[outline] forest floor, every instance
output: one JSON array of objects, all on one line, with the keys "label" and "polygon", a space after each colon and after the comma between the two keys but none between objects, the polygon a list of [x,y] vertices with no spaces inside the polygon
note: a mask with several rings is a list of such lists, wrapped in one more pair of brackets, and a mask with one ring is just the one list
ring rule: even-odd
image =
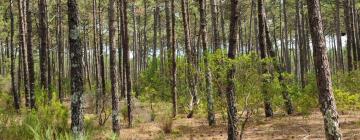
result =
[{"label": "forest floor", "polygon": [[[173,120],[172,132],[165,134],[163,130],[164,122],[163,118],[158,118],[153,121],[139,121],[135,123],[134,127],[130,128],[126,128],[126,125],[122,119],[122,128],[120,132],[120,138],[127,140],[142,140],[164,139],[195,140],[207,140],[209,139],[222,140],[227,138],[227,126],[226,121],[222,118],[220,114],[216,115],[217,122],[216,126],[212,127],[208,126],[206,116],[195,116],[194,118],[188,119],[185,114],[180,114],[177,118]],[[251,117],[246,125],[243,138],[247,140],[269,140],[306,139],[325,139],[324,132],[322,114],[318,111],[313,111],[312,113],[306,116],[302,115],[293,115],[289,116],[285,115],[276,115],[271,118],[266,118],[261,115]],[[340,111],[340,125],[343,136],[343,138],[353,140],[360,139],[360,112],[357,111],[349,112]],[[137,107],[134,111],[134,118],[149,118],[148,112]],[[107,139],[103,131],[96,136],[95,139]],[[104,129],[108,132],[112,128],[109,120]]]},{"label": "forest floor", "polygon": [[[300,116],[276,116],[272,118],[264,118],[256,121],[250,121],[244,133],[244,139],[255,140],[271,140],[278,139],[276,140],[295,139],[325,139],[324,134],[323,122],[321,114],[318,112],[313,112],[312,114],[306,117]],[[187,119],[183,114],[183,118],[174,120],[173,128],[173,132],[166,134],[162,133],[161,124],[153,122],[151,123],[144,123],[133,128],[125,128],[121,130],[121,138],[124,139],[134,140],[141,139],[181,139],[188,140],[227,139],[227,127],[225,122],[220,122],[214,127],[208,126],[206,118],[199,118]],[[340,125],[344,139],[348,139],[353,140],[360,139],[360,118],[359,113],[349,113],[340,115]]]}]

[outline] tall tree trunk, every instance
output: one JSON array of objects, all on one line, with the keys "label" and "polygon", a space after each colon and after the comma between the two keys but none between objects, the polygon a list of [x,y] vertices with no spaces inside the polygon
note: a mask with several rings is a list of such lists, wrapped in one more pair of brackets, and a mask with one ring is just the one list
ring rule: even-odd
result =
[{"label": "tall tree trunk", "polygon": [[350,18],[352,30],[352,35],[353,37],[352,42],[353,40],[352,46],[353,58],[354,64],[353,62],[354,66],[354,69],[357,70],[358,68],[358,64],[357,53],[358,55],[357,48],[358,42],[356,32],[355,33],[356,29],[356,25],[355,22],[356,18],[354,17],[356,17],[355,2],[354,0],[350,0],[350,12],[351,18]]},{"label": "tall tree trunk", "polygon": [[[266,39],[266,18],[265,11],[263,3],[263,0],[258,0],[258,14],[259,32],[258,39],[259,37],[260,56],[262,60],[263,58],[263,60],[267,57],[266,52],[266,46],[272,44],[265,42],[268,40],[269,42],[269,39]],[[267,77],[263,77],[262,93],[264,97],[264,104],[265,116],[267,117],[271,117],[273,116],[273,112],[269,95],[266,85],[270,83],[266,82],[268,81]],[[262,68],[262,74],[266,74],[269,73],[268,67],[266,63],[264,62],[263,61]]]},{"label": "tall tree trunk", "polygon": [[199,5],[200,5],[199,9],[200,15],[200,33],[203,50],[204,61],[205,69],[205,76],[206,88],[205,90],[207,98],[207,104],[208,118],[208,122],[210,126],[211,126],[215,125],[216,121],[215,122],[214,104],[214,100],[212,94],[213,94],[212,89],[212,82],[208,59],[209,53],[207,45],[207,33],[206,29],[207,24],[206,17],[206,0],[199,0]]},{"label": "tall tree trunk", "polygon": [[211,9],[211,19],[212,25],[211,23],[212,27],[212,35],[213,45],[215,49],[215,51],[221,48],[220,39],[220,37],[218,27],[218,7],[217,2],[218,4],[217,0],[210,0],[211,7],[210,11]]},{"label": "tall tree trunk", "polygon": [[120,1],[118,1],[118,23],[118,42],[119,46],[118,47],[119,51],[118,49],[119,69],[118,68],[119,73],[119,78],[121,82],[120,84],[121,86],[120,99],[124,99],[126,95],[126,81],[126,77],[124,69],[123,56],[123,38],[123,33],[121,29],[123,28],[123,23],[122,25],[123,17],[123,12],[121,6],[122,8],[122,2]]},{"label": "tall tree trunk", "polygon": [[153,47],[152,62],[152,66],[155,72],[157,69],[157,61],[156,57],[157,51],[157,43],[158,43],[157,39],[158,33],[157,34],[158,28],[158,20],[159,12],[158,1],[156,0],[156,5],[154,11],[154,23],[153,27],[154,25],[153,32]]},{"label": "tall tree trunk", "polygon": [[97,17],[97,9],[96,5],[97,0],[93,0],[92,7],[93,12],[92,10],[93,22],[93,38],[94,56],[95,69],[96,89],[96,106],[95,111],[96,109],[96,114],[98,114],[100,109],[101,93],[102,89],[101,88],[101,79],[99,67],[99,60],[98,45],[99,47],[97,40],[98,42],[97,33],[98,29],[97,24],[98,26]]},{"label": "tall tree trunk", "polygon": [[[228,140],[234,140],[238,139],[239,131],[238,133],[237,126],[238,124],[237,111],[235,103],[236,103],[235,98],[236,100],[235,93],[235,81],[234,83],[235,77],[235,65],[232,64],[230,68],[227,73],[227,81],[226,96],[228,108],[227,112],[228,118]],[[237,36],[238,28],[239,15],[238,0],[231,0],[231,6],[230,25],[229,32],[230,30],[229,37],[229,43],[228,58],[231,59],[235,59],[236,53]]]},{"label": "tall tree trunk", "polygon": [[148,42],[147,35],[147,20],[148,22],[147,13],[148,5],[147,0],[143,0],[144,6],[144,25],[143,34],[144,38],[143,43],[144,41],[143,45],[144,49],[143,50],[143,55],[144,55],[143,59],[143,63],[144,65],[143,64],[144,70],[147,66],[147,57],[148,55],[147,48],[148,50],[147,45],[147,40]]},{"label": "tall tree trunk", "polygon": [[[19,46],[15,51],[15,54],[18,54],[18,61],[17,65],[18,63],[17,72],[17,86],[18,84],[17,88],[19,100],[20,107],[21,105],[21,92],[22,88],[23,76],[24,73],[23,72],[24,69],[23,68],[22,49],[23,48]],[[25,94],[25,99],[27,105],[28,99],[27,94],[26,96]]]},{"label": "tall tree trunk", "polygon": [[166,55],[167,61],[166,71],[165,75],[168,77],[171,72],[171,67],[170,69],[171,63],[171,58],[170,60],[171,56],[171,24],[170,5],[169,0],[165,0],[165,18],[166,26],[165,24],[166,28],[166,47],[167,51],[166,49],[167,57]]},{"label": "tall tree trunk", "polygon": [[287,13],[286,6],[287,8],[286,3],[287,5],[286,1],[288,0],[283,0],[283,8],[284,24],[286,25],[284,25],[285,43],[284,41],[285,45],[284,47],[285,53],[284,51],[284,56],[286,67],[286,72],[291,73],[291,61],[289,49],[288,31]]},{"label": "tall tree trunk", "polygon": [[336,34],[337,50],[337,58],[338,62],[337,63],[337,67],[338,69],[342,69],[344,72],[344,64],[343,60],[342,45],[341,36],[340,23],[341,25],[340,20],[340,0],[336,0],[336,7],[335,18],[336,30]]},{"label": "tall tree trunk", "polygon": [[171,52],[172,70],[171,74],[172,76],[172,80],[171,89],[172,95],[173,113],[173,117],[176,117],[177,113],[177,90],[176,86],[177,82],[177,74],[176,57],[176,35],[175,30],[176,26],[175,25],[176,21],[175,16],[175,0],[171,0],[171,16],[172,20],[171,33]]},{"label": "tall tree trunk", "polygon": [[224,50],[227,46],[225,30],[225,10],[224,12],[225,6],[225,2],[221,2],[220,11],[220,17],[221,21],[220,23],[222,30],[222,44],[223,42],[222,46]]},{"label": "tall tree trunk", "polygon": [[191,44],[190,40],[191,38],[189,24],[189,15],[188,10],[186,10],[188,6],[188,0],[182,0],[181,3],[182,12],[183,24],[184,33],[185,43],[185,51],[187,63],[187,78],[189,85],[191,98],[190,101],[189,109],[190,111],[188,115],[187,116],[188,118],[192,118],[194,111],[195,107],[196,109],[199,101],[197,96],[196,81],[196,70],[197,72],[195,65],[194,60],[191,49]]},{"label": "tall tree trunk", "polygon": [[299,39],[298,37],[299,47],[299,59],[301,60],[297,60],[300,62],[299,67],[301,87],[304,88],[306,84],[305,77],[305,72],[306,74],[305,67],[306,67],[305,64],[306,59],[305,50],[306,45],[304,41],[303,25],[304,22],[303,21],[302,9],[303,9],[302,1],[298,0],[296,2],[296,9],[297,27],[298,33]]},{"label": "tall tree trunk", "polygon": [[128,113],[127,111],[128,119],[128,126],[131,127],[132,127],[132,114],[131,89],[132,91],[130,66],[129,57],[129,47],[128,42],[129,44],[128,31],[128,26],[127,7],[127,2],[126,0],[122,0],[122,7],[121,7],[123,15],[122,28],[121,27],[123,38],[123,44],[122,44],[124,49],[123,60],[124,61],[123,63],[125,68],[126,82],[126,87],[127,105]]},{"label": "tall tree trunk", "polygon": [[341,140],[341,134],[339,126],[338,115],[336,109],[336,105],[332,87],[331,76],[328,59],[326,52],[325,37],[324,39],[322,20],[320,10],[320,4],[319,0],[307,0],[309,20],[312,42],[314,53],[314,61],[316,72],[316,78],[319,96],[319,102],[321,106],[320,109],[324,118],[324,125],[326,138],[329,140]]},{"label": "tall tree trunk", "polygon": [[348,70],[351,71],[353,70],[353,60],[352,51],[353,38],[354,38],[352,30],[352,18],[351,20],[352,15],[351,9],[350,0],[345,0],[343,1],[344,9],[344,17],[346,29],[347,41],[347,56],[348,66]]},{"label": "tall tree trunk", "polygon": [[14,108],[17,110],[21,109],[20,108],[20,103],[19,94],[18,92],[16,83],[15,78],[15,56],[14,41],[14,23],[13,6],[13,0],[9,0],[9,4],[10,18],[10,56],[11,62],[10,66],[11,84],[11,91],[13,95]]},{"label": "tall tree trunk", "polygon": [[248,42],[248,49],[247,53],[251,51],[252,51],[253,46],[252,37],[252,33],[253,29],[252,31],[253,25],[252,26],[253,22],[253,13],[255,12],[253,12],[255,8],[256,4],[255,5],[255,0],[251,0],[251,5],[250,14],[250,18],[249,27],[250,25],[249,29]]},{"label": "tall tree trunk", "polygon": [[62,9],[61,4],[62,6],[61,0],[57,0],[57,24],[56,33],[58,52],[58,66],[59,70],[58,75],[58,93],[59,99],[61,103],[64,101],[63,81],[64,73],[64,50],[62,40],[63,40],[62,25]]},{"label": "tall tree trunk", "polygon": [[47,61],[48,57],[47,48],[48,46],[47,41],[47,31],[46,4],[46,0],[39,0],[39,29],[40,47],[40,80],[41,88],[46,90],[48,89],[48,85],[47,80],[48,80],[47,75],[48,70],[47,69]]},{"label": "tall tree trunk", "polygon": [[[281,64],[278,61],[276,57],[276,52],[272,47],[272,42],[271,42],[269,33],[268,28],[269,28],[267,24],[266,17],[266,13],[265,13],[263,18],[264,18],[263,22],[265,22],[265,26],[266,42],[266,49],[269,55],[272,59],[273,66],[278,74],[279,74],[278,79],[282,88],[281,92],[283,97],[286,111],[289,115],[293,113],[294,111],[292,104],[292,102],[289,94],[287,88],[283,74],[284,71]],[[269,102],[270,101],[265,101],[265,106],[267,102],[268,104]],[[273,72],[272,74],[271,73],[272,77],[274,76]],[[266,96],[268,95],[264,95],[266,100]],[[274,39],[275,41],[277,40],[275,39]],[[271,110],[271,105],[270,108]]]},{"label": "tall tree trunk", "polygon": [[[99,31],[99,65],[100,81],[101,85],[100,83],[101,90],[100,90],[102,105],[101,114],[102,116],[102,113],[105,113],[106,97],[106,87],[105,70],[104,49],[103,34],[102,16],[102,11],[103,13],[102,7],[102,3],[103,2],[99,1],[98,6],[99,11],[98,9]],[[101,119],[103,118],[100,116],[100,120]]]},{"label": "tall tree trunk", "polygon": [[[28,71],[28,65],[27,52],[26,33],[26,5],[25,0],[18,0],[18,6],[19,14],[18,19],[19,17],[19,45],[21,48],[19,53],[21,57],[21,62],[23,75],[23,79],[25,92],[26,106],[29,107],[30,107],[30,97],[29,90]],[[19,64],[20,66],[20,63]]]},{"label": "tall tree trunk", "polygon": [[354,56],[358,66],[360,67],[359,63],[360,59],[360,41],[359,28],[360,30],[359,25],[359,20],[357,11],[359,11],[356,8],[356,4],[357,0],[352,0],[353,2],[352,1],[353,7],[353,13],[354,19],[353,17],[354,23],[354,38],[356,41],[356,45],[354,46],[356,51],[356,55]]},{"label": "tall tree trunk", "polygon": [[118,90],[117,85],[118,87],[117,81],[116,62],[116,40],[115,35],[116,29],[115,31],[116,26],[115,11],[115,0],[110,0],[109,3],[108,15],[109,17],[109,37],[110,57],[110,76],[111,84],[112,104],[112,129],[114,133],[119,134],[120,127],[119,120],[119,107]]},{"label": "tall tree trunk", "polygon": [[35,108],[35,79],[34,64],[33,60],[32,43],[32,22],[31,13],[30,0],[26,0],[26,12],[27,30],[26,38],[27,48],[27,55],[29,78],[29,88],[30,104],[30,108]]},{"label": "tall tree trunk", "polygon": [[68,6],[68,15],[69,37],[70,56],[71,68],[70,66],[71,74],[71,92],[72,96],[71,103],[71,128],[74,135],[78,137],[82,135],[83,135],[84,124],[83,105],[83,91],[84,93],[83,84],[83,79],[82,58],[83,52],[81,46],[80,34],[79,27],[79,22],[77,2],[76,0],[68,0],[67,4]]}]

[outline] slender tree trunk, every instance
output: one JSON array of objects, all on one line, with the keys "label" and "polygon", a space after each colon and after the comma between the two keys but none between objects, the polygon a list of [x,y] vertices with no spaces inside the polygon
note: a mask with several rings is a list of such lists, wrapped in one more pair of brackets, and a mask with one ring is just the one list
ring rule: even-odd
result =
[{"label": "slender tree trunk", "polygon": [[[267,57],[266,52],[266,46],[268,45],[272,45],[268,42],[265,42],[270,39],[266,39],[266,18],[265,11],[263,3],[263,0],[258,0],[258,13],[259,33],[258,37],[259,39],[260,55],[261,59],[265,59]],[[264,104],[265,116],[267,117],[271,117],[273,116],[273,112],[269,95],[266,85],[269,84],[267,81],[270,80],[265,77],[263,77],[262,94],[263,92],[264,100]],[[266,74],[269,73],[268,67],[266,63],[264,62],[263,61],[262,68],[262,74]]]},{"label": "slender tree trunk", "polygon": [[[23,48],[19,46],[15,51],[15,54],[18,54],[18,61],[17,65],[18,63],[17,72],[17,86],[18,84],[17,88],[19,100],[20,107],[21,105],[21,92],[22,88],[23,76],[24,73],[23,72],[24,69],[23,68],[22,49]],[[27,97],[26,97],[27,95],[25,94],[25,101],[27,105],[27,103],[29,98]]]},{"label": "slender tree trunk", "polygon": [[101,93],[102,89],[101,88],[101,80],[99,64],[98,44],[97,40],[98,42],[97,33],[98,29],[97,24],[98,26],[97,17],[97,13],[96,0],[93,0],[93,7],[92,11],[93,21],[93,37],[94,55],[95,70],[96,88],[96,106],[95,111],[96,109],[96,114],[100,113],[99,108],[100,110]]},{"label": "slender tree trunk", "polygon": [[357,53],[358,55],[357,48],[358,42],[357,38],[358,40],[356,33],[356,25],[355,20],[356,20],[355,16],[356,18],[355,2],[354,0],[350,0],[350,14],[351,18],[350,18],[352,30],[352,35],[353,37],[352,42],[353,40],[352,45],[353,58],[354,64],[353,62],[354,68],[356,71],[358,68],[358,62],[357,55],[358,57]]},{"label": "slender tree trunk", "polygon": [[122,2],[120,1],[118,1],[118,10],[119,14],[118,25],[118,39],[119,49],[118,53],[119,61],[119,78],[121,82],[120,84],[121,86],[120,99],[124,99],[126,95],[126,77],[124,69],[123,56],[123,38],[123,33],[121,29],[123,28],[123,23],[122,25],[123,17],[123,12],[121,6],[122,8]]},{"label": "slender tree trunk", "polygon": [[188,0],[182,0],[181,3],[182,12],[183,24],[184,33],[185,41],[185,51],[187,63],[187,77],[189,85],[191,98],[190,101],[189,109],[190,111],[188,115],[187,116],[188,118],[192,118],[194,111],[194,110],[197,106],[199,101],[197,96],[196,81],[195,83],[196,77],[196,69],[193,56],[192,54],[193,54],[191,50],[190,34],[189,21],[189,14],[187,9],[186,11],[188,4]]},{"label": "slender tree trunk", "polygon": [[300,62],[299,66],[300,77],[301,87],[304,88],[306,84],[305,77],[305,63],[306,59],[305,50],[306,45],[305,47],[303,28],[303,19],[302,12],[301,12],[303,8],[302,2],[299,0],[297,0],[296,3],[296,13],[297,23],[297,27],[299,38],[298,37],[299,47],[299,59],[301,60],[297,60]]},{"label": "slender tree trunk", "polygon": [[320,10],[320,4],[319,0],[307,0],[309,20],[312,42],[314,53],[314,61],[316,72],[316,78],[319,95],[319,102],[321,106],[320,109],[323,115],[324,119],[324,124],[326,139],[331,140],[340,140],[342,136],[340,131],[338,118],[338,114],[336,110],[336,105],[332,87],[331,76],[328,59],[326,52],[325,37],[324,39],[322,20]]},{"label": "slender tree trunk", "polygon": [[34,64],[33,60],[32,43],[32,20],[31,15],[30,0],[26,0],[26,8],[27,6],[26,12],[27,30],[26,38],[27,48],[27,55],[29,78],[29,88],[30,104],[30,108],[35,108],[35,79]]},{"label": "slender tree trunk", "polygon": [[137,19],[135,11],[136,11],[135,3],[133,3],[132,6],[133,24],[133,39],[132,37],[133,45],[133,78],[133,84],[135,92],[135,97],[137,97],[141,94],[140,93],[138,86],[138,75],[139,71],[137,66],[138,66],[139,51],[138,38],[137,23]]},{"label": "slender tree trunk", "polygon": [[336,7],[335,18],[336,30],[336,34],[337,50],[337,67],[338,69],[342,69],[344,72],[344,64],[343,60],[342,45],[341,36],[340,23],[341,25],[340,20],[340,0],[336,0]]},{"label": "slender tree trunk", "polygon": [[352,31],[351,18],[352,16],[350,10],[350,0],[345,0],[343,1],[344,9],[344,19],[346,28],[347,42],[347,56],[348,66],[348,70],[351,71],[353,70],[353,60],[352,53],[353,35]]},{"label": "slender tree trunk", "polygon": [[[282,96],[284,100],[285,107],[287,114],[291,115],[294,111],[292,104],[292,102],[289,94],[287,88],[283,74],[284,71],[281,64],[278,61],[276,57],[276,52],[272,47],[272,42],[271,42],[269,33],[268,29],[267,20],[266,22],[266,14],[264,14],[265,17],[263,17],[265,20],[262,22],[265,22],[265,26],[266,42],[266,48],[269,55],[272,59],[273,66],[278,74],[279,74],[278,79],[282,88],[281,93],[282,91]],[[268,102],[269,104],[269,101],[265,101],[265,106]],[[272,77],[274,76],[273,72],[272,74],[271,73]],[[266,96],[265,94],[265,100],[267,97]],[[271,110],[271,105],[270,108]]]},{"label": "slender tree trunk", "polygon": [[119,134],[120,127],[119,120],[119,104],[117,82],[116,62],[116,41],[115,34],[116,30],[115,8],[115,0],[110,0],[109,3],[108,15],[109,17],[109,33],[110,61],[110,76],[111,84],[112,104],[112,128],[114,133]]},{"label": "slender tree trunk", "polygon": [[1,76],[4,76],[4,71],[2,70],[6,69],[3,63],[4,63],[5,59],[4,61],[5,57],[4,59],[4,54],[3,49],[4,51],[4,46],[0,40],[0,56],[1,54],[0,61],[0,72]]},{"label": "slender tree trunk", "polygon": [[[21,57],[21,62],[23,75],[23,79],[25,92],[26,106],[29,107],[30,107],[30,98],[29,89],[28,70],[28,65],[27,52],[26,33],[26,4],[25,0],[18,0],[18,4],[19,16],[18,15],[19,21],[19,45],[21,48],[19,53]],[[20,63],[19,64],[20,66]]]},{"label": "slender tree trunk", "polygon": [[[228,140],[234,140],[238,139],[239,131],[238,133],[237,126],[238,124],[237,111],[235,103],[236,103],[235,98],[236,100],[235,93],[235,81],[234,83],[235,77],[235,65],[232,64],[230,68],[227,73],[227,81],[226,96],[228,108],[227,112],[228,118]],[[229,32],[230,30],[229,39],[229,43],[228,58],[231,59],[235,59],[236,53],[237,36],[238,28],[239,14],[238,9],[239,11],[238,4],[238,0],[231,0],[231,4],[230,25]]]},{"label": "slender tree trunk", "polygon": [[63,81],[64,73],[64,50],[62,40],[63,40],[62,25],[62,9],[61,4],[62,6],[61,0],[57,0],[57,30],[56,28],[57,34],[57,39],[58,55],[58,66],[59,70],[58,77],[58,91],[59,99],[61,103],[64,101]]},{"label": "slender tree trunk", "polygon": [[19,94],[17,89],[17,85],[15,79],[15,56],[14,41],[13,43],[14,37],[14,23],[13,6],[13,0],[9,0],[10,4],[9,2],[10,20],[10,52],[11,62],[10,66],[11,84],[11,91],[13,95],[13,99],[14,107],[17,111],[20,109],[20,103]]},{"label": "slender tree trunk", "polygon": [[177,113],[177,86],[176,88],[177,80],[177,74],[176,57],[176,35],[175,30],[176,26],[175,25],[176,21],[175,16],[175,0],[171,0],[171,16],[172,20],[171,35],[171,54],[172,54],[171,58],[172,64],[172,73],[171,71],[172,76],[172,80],[171,89],[172,94],[173,112],[173,117],[176,117]]},{"label": "slender tree trunk", "polygon": [[200,13],[200,31],[201,39],[203,50],[204,61],[205,67],[205,75],[206,87],[205,91],[207,95],[207,104],[208,118],[208,122],[210,126],[211,126],[215,125],[216,121],[215,122],[214,104],[214,100],[212,94],[213,94],[212,89],[212,83],[211,74],[209,66],[208,57],[209,53],[207,45],[207,33],[206,29],[207,24],[206,17],[206,0],[199,0],[199,5],[200,5],[199,9]]},{"label": "slender tree trunk", "polygon": [[352,0],[353,8],[353,13],[354,19],[353,17],[354,23],[354,30],[353,28],[354,32],[354,38],[356,41],[354,48],[355,51],[356,49],[356,55],[354,55],[354,57],[358,66],[360,67],[359,63],[360,59],[360,40],[359,29],[359,25],[358,21],[359,21],[358,15],[356,7],[356,4],[357,0]]},{"label": "slender tree trunk", "polygon": [[123,63],[125,68],[126,82],[126,87],[127,105],[128,113],[127,111],[128,119],[128,126],[131,127],[132,127],[132,114],[131,89],[132,91],[130,66],[129,57],[129,47],[128,42],[129,44],[128,31],[128,26],[127,7],[127,2],[126,0],[122,0],[122,7],[121,7],[123,14],[122,29],[121,27],[123,38],[123,44],[122,44],[124,48],[123,61],[124,61]]},{"label": "slender tree trunk", "polygon": [[284,57],[286,65],[286,72],[291,73],[291,60],[289,52],[289,48],[288,31],[287,13],[286,6],[287,8],[286,3],[287,5],[286,1],[288,0],[283,0],[283,8],[284,24],[285,24],[284,29],[285,38],[285,42],[284,51],[285,49],[284,56],[286,57]]},{"label": "slender tree trunk", "polygon": [[222,30],[222,42],[223,48],[224,50],[227,46],[226,41],[225,26],[225,18],[224,20],[225,13],[224,8],[225,10],[225,4],[224,2],[220,2],[222,3],[220,7],[220,15],[221,23],[220,23]]},{"label": "slender tree trunk", "polygon": [[[171,67],[170,69],[171,63],[171,58],[170,60],[171,56],[171,24],[170,5],[169,0],[165,0],[165,18],[166,26],[165,24],[166,28],[166,47],[167,51],[166,49],[167,56],[166,54],[167,62],[168,62],[166,67],[166,71],[165,75],[168,77],[171,72]],[[168,81],[170,81],[169,79]]]},{"label": "slender tree trunk", "polygon": [[158,1],[156,0],[156,5],[154,11],[154,23],[153,27],[154,25],[153,32],[153,47],[152,62],[152,66],[155,72],[157,69],[157,61],[156,57],[157,51],[157,43],[158,43],[157,39],[158,33],[157,34],[158,28],[158,20],[159,12]]},{"label": "slender tree trunk", "polygon": [[[105,70],[104,49],[103,34],[102,16],[102,6],[101,1],[99,1],[98,6],[99,11],[98,9],[99,30],[98,29],[99,33],[99,69],[101,85],[101,93],[102,109],[102,113],[106,112],[105,111],[106,97],[106,87]],[[100,119],[102,119],[101,117]]]},{"label": "slender tree trunk", "polygon": [[82,58],[83,52],[81,46],[80,34],[79,27],[79,22],[77,2],[76,0],[68,0],[67,4],[68,6],[68,15],[69,37],[70,56],[71,68],[70,66],[71,74],[71,92],[72,96],[71,103],[71,129],[75,136],[79,137],[84,134],[83,133],[84,126],[83,105],[83,91],[84,93],[83,84],[83,79]]},{"label": "slender tree trunk", "polygon": [[39,29],[40,47],[40,82],[41,88],[46,90],[48,89],[47,76],[47,71],[48,73],[47,66],[47,61],[48,57],[47,48],[48,47],[47,40],[47,23],[46,14],[46,10],[45,3],[46,5],[46,0],[39,0]]},{"label": "slender tree trunk", "polygon": [[248,49],[247,53],[248,52],[252,51],[253,46],[252,37],[252,33],[253,29],[252,31],[253,25],[252,26],[253,22],[253,13],[255,12],[253,12],[256,5],[255,2],[255,0],[251,0],[251,5],[250,14],[250,18],[249,27],[250,25],[249,29],[248,44]]},{"label": "slender tree trunk", "polygon": [[215,51],[221,48],[220,39],[220,37],[218,27],[218,7],[217,2],[218,4],[217,0],[210,0],[211,8],[211,19],[212,25],[211,23],[212,27],[212,37],[213,43],[215,50]]},{"label": "slender tree trunk", "polygon": [[147,20],[148,22],[147,13],[148,5],[147,0],[143,0],[144,6],[144,25],[143,34],[144,38],[143,42],[144,42],[143,46],[144,48],[143,52],[144,56],[143,61],[144,66],[143,64],[144,70],[147,66],[147,59],[148,55],[147,48],[148,50],[147,43],[148,41],[147,36]]}]

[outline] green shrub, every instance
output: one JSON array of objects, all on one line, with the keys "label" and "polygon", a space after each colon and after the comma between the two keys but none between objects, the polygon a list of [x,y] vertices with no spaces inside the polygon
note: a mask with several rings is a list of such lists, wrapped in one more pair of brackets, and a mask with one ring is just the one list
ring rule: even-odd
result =
[{"label": "green shrub", "polygon": [[360,94],[352,94],[352,93],[340,90],[335,90],[334,93],[336,101],[337,107],[340,110],[352,111],[353,110],[359,110],[360,108]]}]

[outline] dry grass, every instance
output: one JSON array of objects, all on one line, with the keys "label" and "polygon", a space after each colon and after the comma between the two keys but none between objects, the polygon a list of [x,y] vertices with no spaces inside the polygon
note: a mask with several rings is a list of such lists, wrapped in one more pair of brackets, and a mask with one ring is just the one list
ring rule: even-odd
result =
[{"label": "dry grass", "polygon": [[169,117],[165,117],[165,118],[161,120],[160,125],[161,123],[161,128],[164,133],[167,134],[171,133],[173,129],[173,119]]}]

